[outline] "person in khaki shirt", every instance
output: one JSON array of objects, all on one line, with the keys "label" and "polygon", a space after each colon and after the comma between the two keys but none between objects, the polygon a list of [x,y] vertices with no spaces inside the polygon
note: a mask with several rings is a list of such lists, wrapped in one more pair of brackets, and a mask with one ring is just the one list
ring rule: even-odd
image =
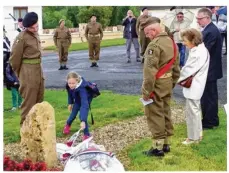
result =
[{"label": "person in khaki shirt", "polygon": [[138,17],[136,25],[136,30],[137,34],[140,39],[141,52],[140,54],[142,58],[142,63],[144,63],[144,54],[148,44],[149,44],[150,40],[150,39],[146,37],[142,26],[140,25],[143,23],[151,16],[148,15],[148,11],[147,7],[143,7],[145,8],[142,8],[142,13],[143,13],[142,15]]},{"label": "person in khaki shirt", "polygon": [[41,65],[41,42],[38,33],[38,16],[35,12],[31,12],[26,14],[23,20],[23,25],[26,29],[19,33],[13,44],[12,49],[11,56],[9,60],[13,70],[18,78],[20,83],[19,92],[23,99],[24,99],[21,105],[21,120],[20,124],[22,125],[27,115],[30,110],[35,104],[43,101],[44,91],[44,84],[43,71]]},{"label": "person in khaki shirt", "polygon": [[[176,45],[166,32],[164,32],[160,26],[160,19],[154,17],[150,17],[142,24],[146,37],[150,38],[151,40],[144,54],[145,60],[143,71],[143,76],[142,91],[143,99],[146,101],[152,98],[154,102],[145,106],[145,114],[147,118],[148,127],[152,134],[153,142],[152,148],[148,151],[142,152],[148,156],[164,156],[164,152],[170,152],[169,137],[173,135],[173,127],[171,119],[170,101],[171,99],[172,91],[179,77],[180,73],[179,62],[179,57],[177,52],[174,56],[174,52],[178,50]],[[175,61],[168,71],[163,74],[160,78],[156,79],[156,75],[159,70],[171,60],[175,56],[176,57]]]},{"label": "person in khaki shirt", "polygon": [[59,70],[68,70],[67,66],[66,66],[68,58],[68,50],[71,44],[72,39],[71,34],[68,28],[66,27],[65,26],[65,22],[62,18],[59,22],[59,26],[55,31],[53,38],[56,47],[57,47],[59,54],[59,60],[60,66]]},{"label": "person in khaki shirt", "polygon": [[100,52],[100,44],[103,37],[103,32],[102,25],[100,23],[96,22],[96,15],[92,14],[90,20],[91,20],[87,25],[85,31],[85,36],[88,42],[89,48],[89,58],[91,62],[92,63],[90,67],[98,67],[97,61],[99,60]]}]

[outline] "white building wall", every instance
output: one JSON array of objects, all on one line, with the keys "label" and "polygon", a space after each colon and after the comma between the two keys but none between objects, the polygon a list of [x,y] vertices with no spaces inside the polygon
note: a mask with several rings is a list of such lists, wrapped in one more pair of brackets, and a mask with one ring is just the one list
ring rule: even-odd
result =
[{"label": "white building wall", "polygon": [[[12,16],[14,14],[13,7],[14,6],[6,6],[4,7],[3,8],[3,15],[4,13],[3,20],[3,25],[5,25],[5,28],[7,32],[6,34],[10,41],[12,46],[14,40],[18,34],[18,32],[19,31],[15,30],[15,23],[17,23],[17,21],[15,22],[9,14],[9,12]],[[43,25],[42,24],[42,7],[40,6],[28,6],[28,12],[36,12],[38,15],[39,32],[39,34],[42,34]]]}]

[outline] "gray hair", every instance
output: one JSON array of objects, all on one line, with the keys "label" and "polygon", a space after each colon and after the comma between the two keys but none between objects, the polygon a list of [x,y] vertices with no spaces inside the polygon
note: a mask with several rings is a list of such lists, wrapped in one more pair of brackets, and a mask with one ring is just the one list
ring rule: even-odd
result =
[{"label": "gray hair", "polygon": [[211,19],[212,19],[212,13],[210,9],[208,8],[201,8],[198,12],[198,13],[202,13],[207,16]]}]

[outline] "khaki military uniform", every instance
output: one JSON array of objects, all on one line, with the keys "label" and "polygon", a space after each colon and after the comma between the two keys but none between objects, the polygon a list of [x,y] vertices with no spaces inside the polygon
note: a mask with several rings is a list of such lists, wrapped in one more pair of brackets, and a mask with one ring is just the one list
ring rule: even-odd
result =
[{"label": "khaki military uniform", "polygon": [[41,43],[40,39],[38,35],[25,30],[20,33],[19,34],[16,39],[13,45],[12,49],[12,53],[10,59],[10,63],[13,69],[13,70],[19,79],[20,85],[19,91],[23,99],[24,99],[21,106],[21,120],[20,124],[22,125],[28,113],[33,106],[37,103],[39,103],[43,101],[44,91],[44,83],[43,72],[41,64]]},{"label": "khaki military uniform", "polygon": [[151,16],[140,15],[142,16],[138,17],[136,25],[136,31],[138,35],[139,37],[140,35],[140,39],[141,51],[140,55],[143,56],[147,47],[150,42],[150,39],[145,36],[144,29],[141,25],[142,23],[146,23],[144,22]]},{"label": "khaki military uniform", "polygon": [[72,39],[71,34],[68,28],[66,27],[63,28],[59,27],[55,30],[55,32],[53,37],[55,45],[58,47],[59,58],[59,62],[65,64],[67,62],[68,58],[68,51],[69,47],[71,44]]},{"label": "khaki military uniform", "polygon": [[172,90],[176,83],[180,75],[179,60],[178,52],[176,56],[177,58],[171,69],[158,79],[156,81],[155,77],[158,70],[166,64],[173,58],[174,54],[174,50],[171,38],[167,34],[166,32],[162,32],[155,38],[150,42],[144,54],[145,60],[143,72],[143,76],[142,92],[144,96],[149,97],[151,92],[154,92],[155,95],[153,99],[154,103],[145,106],[145,114],[147,118],[147,122],[150,130],[152,132],[153,138],[157,140],[162,139],[166,140],[168,137],[173,135],[173,126],[171,120],[170,100],[171,98]]},{"label": "khaki military uniform", "polygon": [[85,32],[85,36],[88,41],[89,49],[89,59],[93,62],[97,62],[99,60],[100,52],[100,44],[103,37],[103,32],[101,24],[97,22],[89,22],[86,27]]}]

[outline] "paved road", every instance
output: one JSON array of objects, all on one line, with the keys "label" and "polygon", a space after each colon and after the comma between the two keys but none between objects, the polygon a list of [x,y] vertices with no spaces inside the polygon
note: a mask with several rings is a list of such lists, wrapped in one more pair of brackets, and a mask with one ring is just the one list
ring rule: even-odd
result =
[{"label": "paved road", "polygon": [[[98,62],[99,68],[90,68],[90,63],[88,59],[88,50],[69,52],[69,60],[68,62],[69,70],[60,71],[58,70],[59,66],[57,53],[44,53],[43,60],[43,65],[44,73],[46,80],[46,88],[64,88],[65,84],[66,76],[69,71],[73,71],[77,72],[88,80],[93,81],[97,83],[100,89],[105,90],[111,90],[118,93],[125,94],[140,94],[140,90],[142,82],[142,64],[135,61],[134,51],[132,47],[132,51],[131,58],[132,62],[128,65],[126,62],[125,46],[117,46],[113,47],[101,48],[101,57],[99,63]],[[224,77],[218,81],[219,98],[220,104],[225,104],[227,99],[227,93],[226,89],[227,79],[227,57],[223,55],[223,71]],[[176,86],[174,92],[174,97],[176,101],[183,102],[184,100],[181,87]]]}]

